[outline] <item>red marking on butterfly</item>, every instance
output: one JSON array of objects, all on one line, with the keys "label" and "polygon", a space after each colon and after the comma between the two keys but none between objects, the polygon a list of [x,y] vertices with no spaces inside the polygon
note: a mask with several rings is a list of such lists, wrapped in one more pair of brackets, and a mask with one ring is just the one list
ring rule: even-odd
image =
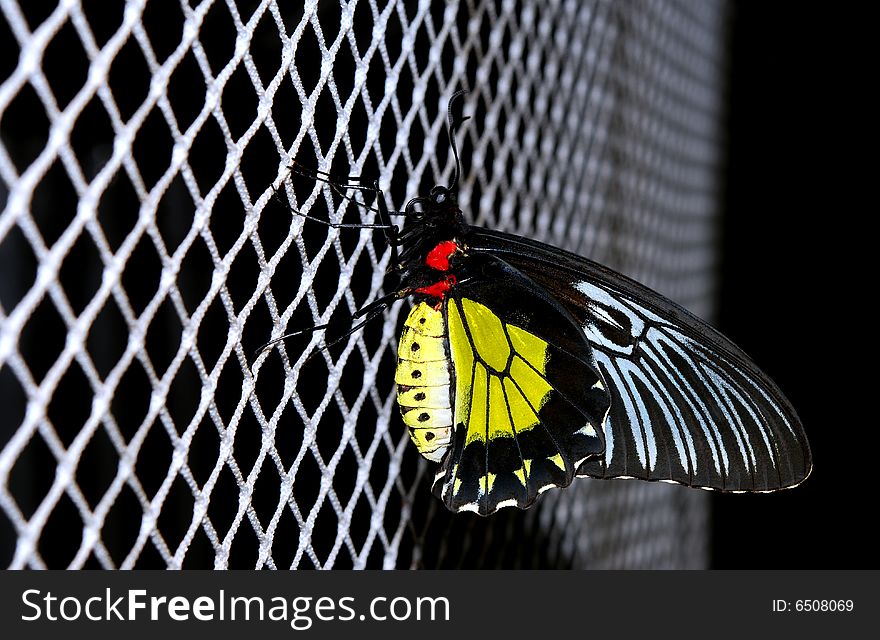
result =
[{"label": "red marking on butterfly", "polygon": [[416,292],[439,298],[442,300],[449,289],[457,283],[457,279],[455,275],[449,274],[446,278],[431,285],[416,289]]},{"label": "red marking on butterfly", "polygon": [[449,270],[449,258],[458,251],[458,245],[453,241],[449,240],[438,243],[427,255],[425,261],[426,265],[434,269],[445,272]]}]

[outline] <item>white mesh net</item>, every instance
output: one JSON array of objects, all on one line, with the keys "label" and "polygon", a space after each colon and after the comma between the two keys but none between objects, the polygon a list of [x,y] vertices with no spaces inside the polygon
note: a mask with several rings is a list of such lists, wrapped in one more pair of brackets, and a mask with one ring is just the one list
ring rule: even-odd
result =
[{"label": "white mesh net", "polygon": [[464,110],[474,116],[459,134],[464,173],[459,201],[472,222],[527,235],[592,257],[639,279],[704,316],[712,313],[726,12],[721,2],[447,1],[171,2],[61,0],[57,5],[0,0],[0,198],[0,548],[7,567],[244,567],[698,567],[706,564],[707,504],[701,491],[639,483],[579,481],[565,492],[550,492],[529,512],[506,510],[490,519],[450,514],[429,494],[427,465],[412,447],[395,410],[393,376],[400,305],[331,349],[320,332],[293,340],[253,361],[256,348],[285,331],[345,317],[379,295],[389,254],[379,233],[320,226],[280,205],[274,190],[299,211],[328,221],[372,222],[374,214],[316,183],[289,173],[290,160],[335,174],[377,176],[393,207],[452,174],[444,130],[447,99],[458,87],[470,88]]}]

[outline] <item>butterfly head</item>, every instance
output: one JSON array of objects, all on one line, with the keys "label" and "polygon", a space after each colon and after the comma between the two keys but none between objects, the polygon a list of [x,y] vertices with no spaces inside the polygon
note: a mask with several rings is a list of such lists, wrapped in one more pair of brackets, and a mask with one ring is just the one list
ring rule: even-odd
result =
[{"label": "butterfly head", "polygon": [[450,148],[454,160],[453,175],[448,185],[435,184],[426,195],[415,197],[406,204],[405,211],[412,223],[399,237],[402,248],[396,270],[402,274],[405,281],[418,290],[434,283],[438,263],[446,264],[446,255],[438,262],[432,260],[433,253],[450,243],[454,245],[457,240],[467,234],[469,228],[459,207],[457,196],[461,167],[455,136],[456,129],[466,118],[456,119],[453,114],[453,104],[467,92],[459,90],[450,98],[447,117]]},{"label": "butterfly head", "polygon": [[451,152],[454,159],[453,176],[448,186],[438,184],[432,187],[427,197],[416,197],[407,204],[407,210],[411,212],[418,208],[422,216],[422,222],[433,227],[444,227],[457,231],[462,230],[463,220],[462,214],[458,206],[457,195],[459,181],[461,174],[461,165],[455,137],[456,130],[469,116],[456,119],[453,113],[453,104],[467,92],[463,90],[459,90],[450,98],[447,116],[448,133]]},{"label": "butterfly head", "polygon": [[457,201],[456,194],[449,188],[439,185],[435,185],[431,190],[429,196],[431,208],[440,209],[457,205]]},{"label": "butterfly head", "polygon": [[449,245],[456,246],[455,241],[467,234],[468,226],[458,205],[456,193],[451,188],[441,185],[435,185],[427,195],[415,198],[408,203],[407,210],[411,212],[413,225],[405,229],[400,238],[402,249],[399,258],[398,270],[402,272],[407,283],[415,289],[427,284],[431,284],[436,277],[437,264],[441,262],[445,265],[442,271],[446,271],[448,267],[446,254],[442,255],[438,262],[432,258],[433,253]]}]

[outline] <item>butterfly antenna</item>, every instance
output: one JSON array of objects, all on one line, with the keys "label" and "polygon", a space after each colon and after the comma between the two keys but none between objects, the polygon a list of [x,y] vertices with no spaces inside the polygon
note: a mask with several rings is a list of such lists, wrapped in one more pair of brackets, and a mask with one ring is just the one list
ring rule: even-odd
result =
[{"label": "butterfly antenna", "polygon": [[462,89],[454,93],[449,101],[447,114],[448,132],[449,142],[451,147],[455,162],[454,172],[452,181],[448,188],[450,191],[454,189],[458,182],[461,173],[459,156],[455,137],[456,127],[471,117],[469,116],[462,117],[457,123],[453,114],[453,106],[457,98],[468,93],[467,91]]}]

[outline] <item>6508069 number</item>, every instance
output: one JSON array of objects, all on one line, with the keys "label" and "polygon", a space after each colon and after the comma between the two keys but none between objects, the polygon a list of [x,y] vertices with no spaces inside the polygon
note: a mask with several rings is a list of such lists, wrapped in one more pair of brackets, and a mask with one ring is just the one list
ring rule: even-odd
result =
[{"label": "6508069 number", "polygon": [[853,600],[824,600],[814,599],[812,600],[797,600],[794,607],[796,611],[803,612],[831,612],[842,611],[851,612],[855,606]]},{"label": "6508069 number", "polygon": [[854,608],[854,601],[850,599],[829,600],[827,599],[810,599],[796,600],[793,602],[779,599],[773,601],[772,610],[775,612],[785,612],[789,611],[804,612],[852,612]]}]

